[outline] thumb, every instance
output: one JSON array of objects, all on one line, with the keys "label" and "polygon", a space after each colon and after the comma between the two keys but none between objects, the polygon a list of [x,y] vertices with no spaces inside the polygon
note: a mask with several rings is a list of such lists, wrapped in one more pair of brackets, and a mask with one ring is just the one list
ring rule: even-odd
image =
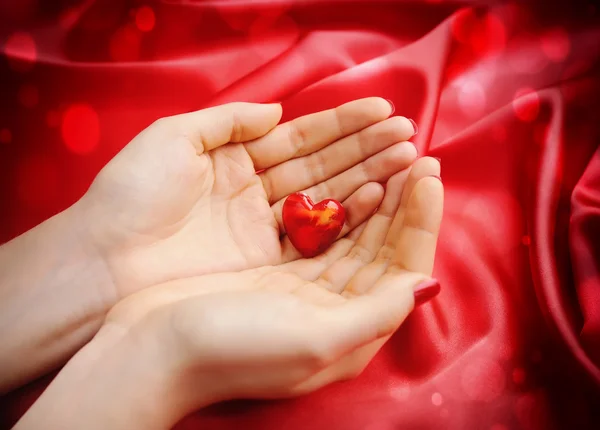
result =
[{"label": "thumb", "polygon": [[403,272],[388,273],[380,278],[367,293],[350,299],[336,310],[334,318],[337,333],[333,333],[334,338],[339,342],[339,353],[343,354],[379,339],[386,338],[394,333],[416,306],[420,305],[436,296],[440,291],[440,285],[438,281],[417,273]]},{"label": "thumb", "polygon": [[236,102],[165,118],[165,123],[174,128],[179,133],[189,138],[199,155],[230,142],[244,142],[256,139],[266,134],[278,124],[282,115],[282,108],[280,104],[265,104]]}]

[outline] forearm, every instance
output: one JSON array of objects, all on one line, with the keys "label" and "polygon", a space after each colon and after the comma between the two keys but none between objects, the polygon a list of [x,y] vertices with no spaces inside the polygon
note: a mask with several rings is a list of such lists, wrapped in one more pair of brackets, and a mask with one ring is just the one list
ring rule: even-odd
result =
[{"label": "forearm", "polygon": [[177,377],[177,372],[162,360],[164,349],[168,347],[151,334],[120,333],[118,329],[105,325],[95,338],[76,354],[62,370],[46,390],[15,426],[14,430],[60,429],[113,430],[166,430],[171,428],[190,411],[192,406],[202,406],[198,401],[200,387],[195,385],[195,393],[187,393],[182,379]]},{"label": "forearm", "polygon": [[0,351],[0,393],[13,389],[61,365],[93,336],[101,325],[105,314],[115,301],[110,279],[102,261],[85,238],[85,227],[73,207],[46,221],[35,228],[0,247],[0,337],[2,344]]}]

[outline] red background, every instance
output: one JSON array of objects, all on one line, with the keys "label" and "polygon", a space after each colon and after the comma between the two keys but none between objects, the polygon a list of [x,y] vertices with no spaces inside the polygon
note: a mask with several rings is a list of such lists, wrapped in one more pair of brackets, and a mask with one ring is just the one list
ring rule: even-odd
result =
[{"label": "red background", "polygon": [[[285,120],[373,94],[394,100],[397,114],[413,118],[420,126],[414,141],[421,153],[441,157],[446,195],[445,211],[435,271],[444,288],[432,304],[416,311],[357,381],[335,385],[303,398],[278,402],[238,402],[209,408],[180,423],[182,429],[284,428],[289,429],[507,429],[600,428],[600,78],[600,10],[591,2],[406,0],[249,1],[0,0],[0,242],[9,240],[71,204],[82,195],[101,167],[140,130],[159,117],[235,100],[264,102],[283,101]],[[3,398],[0,425],[10,426],[39,393],[50,377]]]}]

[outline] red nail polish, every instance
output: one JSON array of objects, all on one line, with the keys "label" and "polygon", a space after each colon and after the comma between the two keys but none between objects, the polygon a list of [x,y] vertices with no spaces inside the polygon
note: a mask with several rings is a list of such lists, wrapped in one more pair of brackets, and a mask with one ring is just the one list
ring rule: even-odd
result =
[{"label": "red nail polish", "polygon": [[419,306],[427,302],[436,296],[440,292],[441,288],[439,281],[435,279],[431,279],[418,284],[414,289],[414,297],[415,307]]},{"label": "red nail polish", "polygon": [[414,134],[412,135],[417,135],[418,133],[418,127],[416,123],[413,119],[408,118],[408,119],[411,123],[412,124],[414,129]]},{"label": "red nail polish", "polygon": [[386,100],[390,105],[392,110],[390,114],[391,117],[395,111],[395,106],[393,102],[389,99],[386,99]]}]

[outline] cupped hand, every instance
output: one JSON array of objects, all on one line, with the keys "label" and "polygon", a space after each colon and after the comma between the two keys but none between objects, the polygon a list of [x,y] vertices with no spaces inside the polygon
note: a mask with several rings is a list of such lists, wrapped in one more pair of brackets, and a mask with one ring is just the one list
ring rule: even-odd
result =
[{"label": "cupped hand", "polygon": [[184,277],[280,264],[298,257],[285,235],[281,220],[281,204],[288,194],[303,190],[314,199],[332,198],[342,201],[348,212],[348,221],[341,233],[340,238],[363,222],[380,205],[384,189],[377,183],[408,167],[416,157],[415,147],[406,141],[414,134],[412,124],[404,117],[388,118],[392,108],[383,98],[367,98],[278,125],[282,112],[280,104],[233,103],[195,112],[161,119],[139,134],[103,169],[76,208],[106,265],[116,288],[118,299],[144,287]]},{"label": "cupped hand", "polygon": [[173,415],[178,418],[205,404],[232,398],[280,398],[309,392],[332,382],[357,376],[415,306],[433,297],[439,290],[439,284],[430,278],[443,209],[443,186],[439,178],[440,166],[437,160],[426,157],[417,160],[410,171],[393,175],[388,182],[382,204],[372,217],[320,256],[234,273],[213,274],[174,281],[146,289],[123,300],[109,314],[102,333],[114,332],[138,338],[135,349],[140,355],[139,362],[152,363],[152,372],[159,380],[178,381],[167,386],[177,387],[169,395],[169,403],[179,408]]}]

